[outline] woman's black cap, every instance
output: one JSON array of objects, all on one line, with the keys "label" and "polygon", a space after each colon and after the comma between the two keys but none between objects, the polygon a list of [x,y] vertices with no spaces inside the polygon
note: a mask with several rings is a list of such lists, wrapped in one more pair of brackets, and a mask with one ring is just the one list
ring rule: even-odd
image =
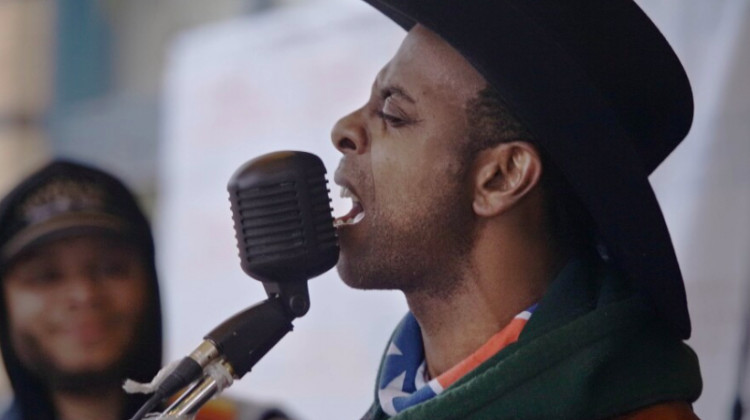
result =
[{"label": "woman's black cap", "polygon": [[70,161],[58,160],[48,164],[22,181],[0,201],[0,265],[5,265],[24,252],[44,243],[65,237],[89,234],[104,234],[139,241],[148,238],[149,233],[145,231],[147,225],[136,203],[124,185],[111,175],[92,167]]}]

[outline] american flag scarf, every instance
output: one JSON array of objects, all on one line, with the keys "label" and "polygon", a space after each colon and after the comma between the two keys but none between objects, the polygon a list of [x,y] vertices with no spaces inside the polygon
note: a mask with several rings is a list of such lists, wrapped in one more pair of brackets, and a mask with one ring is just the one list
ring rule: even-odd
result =
[{"label": "american flag scarf", "polygon": [[536,304],[515,316],[510,323],[492,337],[471,355],[434,379],[429,379],[425,371],[426,367],[420,326],[411,312],[406,314],[389,344],[385,357],[378,387],[378,401],[383,411],[391,417],[408,408],[435,397],[466,374],[510,344],[516,341],[527,322],[536,308]]}]

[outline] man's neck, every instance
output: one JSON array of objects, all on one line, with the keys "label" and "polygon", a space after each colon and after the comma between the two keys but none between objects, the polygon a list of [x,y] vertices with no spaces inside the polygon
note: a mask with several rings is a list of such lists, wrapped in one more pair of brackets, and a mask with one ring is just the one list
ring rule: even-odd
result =
[{"label": "man's neck", "polygon": [[57,391],[53,391],[53,401],[60,420],[119,420],[124,407],[125,395],[121,389],[115,387],[86,394],[72,393]]},{"label": "man's neck", "polygon": [[[406,295],[408,305],[421,327],[426,362],[430,377],[435,378],[471,355],[511,321],[518,314],[540,300],[547,287],[564,263],[560,256],[553,253],[544,254],[523,252],[527,247],[516,247],[519,251],[504,258],[493,249],[484,249],[480,247],[472,252],[470,269],[465,270],[459,279],[461,286],[448,296],[411,292]],[[483,258],[482,255],[493,255],[493,258]]]}]

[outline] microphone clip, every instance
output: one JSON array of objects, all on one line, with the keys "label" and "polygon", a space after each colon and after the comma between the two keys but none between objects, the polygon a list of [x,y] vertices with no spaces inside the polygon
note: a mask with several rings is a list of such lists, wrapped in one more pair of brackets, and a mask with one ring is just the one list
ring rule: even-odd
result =
[{"label": "microphone clip", "polygon": [[290,282],[289,281],[279,282],[262,282],[269,299],[278,298],[281,302],[282,306],[295,318],[304,316],[308,311],[310,307],[310,302],[307,282],[304,278],[303,280]]}]

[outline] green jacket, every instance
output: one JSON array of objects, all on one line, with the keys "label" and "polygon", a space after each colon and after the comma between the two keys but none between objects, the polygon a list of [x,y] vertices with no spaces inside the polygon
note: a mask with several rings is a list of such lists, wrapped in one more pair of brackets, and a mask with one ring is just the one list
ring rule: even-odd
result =
[{"label": "green jacket", "polygon": [[[510,345],[436,397],[406,410],[390,419],[397,420],[479,419],[494,420],[592,420],[609,418],[664,401],[695,401],[701,393],[702,383],[696,355],[687,345],[667,332],[647,303],[630,289],[622,279],[604,266],[573,260],[564,268],[550,287],[516,343]],[[380,409],[377,400],[362,419],[377,420],[390,418]]]}]

